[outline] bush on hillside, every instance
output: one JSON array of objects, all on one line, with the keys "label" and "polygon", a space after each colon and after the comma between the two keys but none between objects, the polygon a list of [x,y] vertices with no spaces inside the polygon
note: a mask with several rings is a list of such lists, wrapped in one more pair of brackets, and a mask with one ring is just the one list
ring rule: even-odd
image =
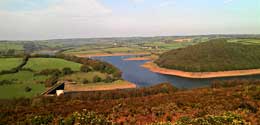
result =
[{"label": "bush on hillside", "polygon": [[103,81],[102,80],[102,78],[98,76],[94,76],[93,79],[94,84],[95,83]]},{"label": "bush on hillside", "polygon": [[45,70],[41,70],[38,74],[37,72],[36,75],[47,75],[45,76],[54,75],[60,75],[61,73],[62,72],[58,69],[43,69]]},{"label": "bush on hillside", "polygon": [[83,72],[88,72],[92,71],[91,67],[90,67],[87,65],[83,65],[80,67],[80,71]]},{"label": "bush on hillside", "polygon": [[69,75],[73,73],[72,69],[68,67],[66,67],[62,69],[62,74],[65,75]]}]

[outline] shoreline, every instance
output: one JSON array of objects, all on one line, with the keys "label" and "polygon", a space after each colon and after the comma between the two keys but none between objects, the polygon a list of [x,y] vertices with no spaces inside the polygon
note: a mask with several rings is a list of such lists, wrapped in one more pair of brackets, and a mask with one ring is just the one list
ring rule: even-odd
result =
[{"label": "shoreline", "polygon": [[101,53],[99,54],[74,54],[75,56],[80,57],[97,57],[112,56],[123,56],[138,55],[147,55],[151,53],[115,53],[111,54],[107,53]]},{"label": "shoreline", "polygon": [[147,57],[132,57],[134,58],[130,58],[122,59],[125,61],[139,61],[152,60],[151,58]]},{"label": "shoreline", "polygon": [[147,69],[153,72],[161,74],[177,76],[186,78],[201,79],[213,78],[228,77],[242,76],[255,75],[260,74],[260,69],[256,69],[242,70],[224,71],[214,72],[189,72],[178,70],[162,68],[156,65],[156,64],[152,62],[148,62],[144,64],[140,67],[148,68]]},{"label": "shoreline", "polygon": [[137,88],[137,85],[133,83],[126,81],[121,81],[125,83],[119,83],[103,84],[91,84],[87,85],[89,84],[84,85],[80,84],[76,85],[78,84],[73,85],[75,84],[65,84],[65,92],[75,92],[80,91],[78,92],[97,91],[102,91],[113,90],[130,89]]}]

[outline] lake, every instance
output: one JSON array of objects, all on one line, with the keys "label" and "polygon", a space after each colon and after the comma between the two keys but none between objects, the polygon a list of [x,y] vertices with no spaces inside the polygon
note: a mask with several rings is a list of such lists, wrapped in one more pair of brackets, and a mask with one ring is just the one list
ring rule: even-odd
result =
[{"label": "lake", "polygon": [[125,61],[122,59],[133,57],[135,56],[106,56],[104,57],[93,57],[93,59],[96,59],[104,61],[114,65],[115,66],[119,68],[122,72],[122,78],[126,80],[134,83],[139,87],[144,87],[154,85],[159,83],[168,82],[174,85],[175,87],[180,88],[194,88],[205,87],[210,86],[213,80],[218,80],[239,79],[260,79],[260,75],[247,76],[239,77],[218,78],[204,79],[197,79],[185,78],[174,76],[165,75],[152,72],[145,68],[141,67],[141,65],[148,61]]}]

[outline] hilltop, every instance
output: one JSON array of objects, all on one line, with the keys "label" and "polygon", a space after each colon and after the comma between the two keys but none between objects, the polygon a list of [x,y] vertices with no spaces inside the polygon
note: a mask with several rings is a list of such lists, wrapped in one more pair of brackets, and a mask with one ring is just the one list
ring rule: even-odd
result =
[{"label": "hilltop", "polygon": [[208,72],[227,71],[237,70],[260,69],[260,46],[256,44],[242,44],[238,42],[228,42],[228,39],[213,39],[208,42],[206,42],[187,47],[169,51],[161,55],[155,62],[159,66],[163,68],[172,69],[190,72]]}]

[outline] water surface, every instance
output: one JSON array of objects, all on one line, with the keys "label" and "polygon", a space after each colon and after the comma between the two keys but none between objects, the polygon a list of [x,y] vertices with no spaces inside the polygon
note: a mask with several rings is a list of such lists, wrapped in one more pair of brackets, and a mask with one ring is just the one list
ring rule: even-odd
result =
[{"label": "water surface", "polygon": [[165,75],[152,72],[145,68],[141,67],[141,65],[148,61],[125,61],[122,59],[128,58],[134,56],[107,56],[105,57],[93,57],[94,59],[98,59],[112,64],[117,67],[123,72],[122,77],[126,80],[135,83],[139,87],[144,87],[153,85],[164,82],[168,82],[179,88],[194,88],[210,86],[213,80],[217,80],[236,79],[260,79],[260,75],[247,76],[239,77],[219,78],[203,79],[197,79],[185,78],[174,76]]}]

